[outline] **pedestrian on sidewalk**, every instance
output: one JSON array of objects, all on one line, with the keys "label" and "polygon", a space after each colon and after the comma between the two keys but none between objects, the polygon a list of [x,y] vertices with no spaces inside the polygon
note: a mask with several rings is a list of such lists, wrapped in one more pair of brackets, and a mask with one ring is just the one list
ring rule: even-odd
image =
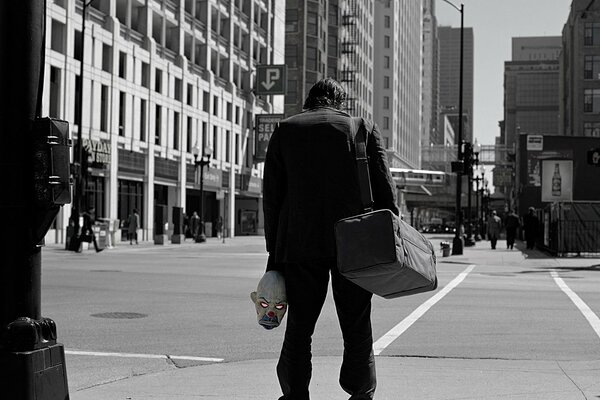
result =
[{"label": "pedestrian on sidewalk", "polygon": [[491,244],[491,249],[496,249],[496,244],[501,232],[502,224],[501,219],[497,215],[496,211],[494,209],[490,215],[487,222],[487,234]]},{"label": "pedestrian on sidewalk", "polygon": [[136,246],[138,243],[138,236],[137,231],[140,226],[139,214],[138,213],[137,209],[133,209],[133,212],[129,215],[128,220],[128,237],[130,241],[130,245],[132,245],[134,239]]},{"label": "pedestrian on sidewalk", "polygon": [[83,222],[81,234],[79,238],[79,243],[78,252],[81,252],[81,242],[93,243],[96,252],[100,252],[104,250],[99,248],[96,237],[94,232],[93,227],[95,223],[95,208],[92,207],[87,211],[83,213]]},{"label": "pedestrian on sidewalk", "polygon": [[191,218],[190,219],[190,230],[194,241],[197,242],[198,238],[198,236],[200,233],[200,218],[197,212],[195,211],[194,211]]},{"label": "pedestrian on sidewalk", "polygon": [[516,237],[517,230],[520,226],[520,220],[518,216],[515,212],[511,210],[505,219],[506,234],[507,242],[507,249],[513,249]]},{"label": "pedestrian on sidewalk", "polygon": [[[351,116],[342,110],[346,99],[346,93],[338,81],[328,78],[319,81],[311,88],[301,113],[280,121],[271,137],[267,151],[264,173],[264,206],[266,247],[269,254],[267,270],[277,270],[284,273],[288,303],[288,320],[283,344],[277,367],[277,374],[283,394],[280,400],[309,400],[309,384],[311,377],[311,338],[327,294],[328,282],[331,275],[333,295],[344,342],[344,351],[339,380],[341,387],[355,399],[372,399],[376,388],[376,379],[371,322],[371,304],[372,294],[341,276],[336,265],[334,227],[336,221],[362,212],[363,208],[360,195],[356,165],[354,137],[358,128]],[[373,122],[363,120],[367,133],[367,150],[375,209],[389,209],[399,216],[395,195],[395,186],[388,168],[387,157],[378,128]]]},{"label": "pedestrian on sidewalk", "polygon": [[535,213],[535,208],[529,207],[527,215],[523,219],[524,223],[523,225],[525,232],[525,237],[526,241],[527,249],[534,249],[539,227],[539,220]]},{"label": "pedestrian on sidewalk", "polygon": [[218,216],[217,221],[216,219],[215,227],[218,240],[222,238],[223,230],[223,220],[222,216]]}]

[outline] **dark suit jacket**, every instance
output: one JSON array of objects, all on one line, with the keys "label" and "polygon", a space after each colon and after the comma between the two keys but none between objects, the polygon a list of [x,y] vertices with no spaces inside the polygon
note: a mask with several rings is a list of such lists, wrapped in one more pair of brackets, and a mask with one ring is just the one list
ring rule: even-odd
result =
[{"label": "dark suit jacket", "polygon": [[[345,112],[326,107],[306,111],[281,121],[271,137],[266,156],[263,199],[266,243],[270,257],[268,269],[278,269],[273,263],[295,262],[335,257],[334,223],[340,219],[362,213],[363,209],[360,196],[355,153],[355,137],[357,128],[353,128],[353,119]],[[390,209],[398,216],[395,187],[389,170],[385,151],[381,143],[381,137],[374,123],[365,120],[367,135],[367,152],[375,209]]]}]

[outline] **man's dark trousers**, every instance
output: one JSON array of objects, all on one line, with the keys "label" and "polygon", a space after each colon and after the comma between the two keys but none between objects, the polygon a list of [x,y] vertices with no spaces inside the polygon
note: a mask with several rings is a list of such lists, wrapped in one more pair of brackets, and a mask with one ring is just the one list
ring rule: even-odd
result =
[{"label": "man's dark trousers", "polygon": [[339,381],[342,388],[351,395],[350,400],[372,400],[376,385],[375,361],[372,346],[373,342],[370,318],[372,294],[339,275],[334,259],[324,259],[316,261],[285,264],[285,273],[287,296],[289,307],[287,325],[284,342],[277,368],[277,373],[284,396],[279,399],[286,400],[309,400],[309,385],[312,370],[311,357],[311,338],[326,297],[330,271],[332,278],[333,295],[344,341],[344,352]]}]

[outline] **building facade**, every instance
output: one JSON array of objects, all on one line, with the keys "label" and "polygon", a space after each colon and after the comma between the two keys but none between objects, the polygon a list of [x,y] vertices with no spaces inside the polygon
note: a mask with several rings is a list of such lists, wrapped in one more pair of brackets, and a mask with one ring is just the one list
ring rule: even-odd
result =
[{"label": "building facade", "polygon": [[[96,217],[112,221],[125,221],[135,207],[140,211],[142,239],[152,241],[157,224],[165,224],[168,234],[173,231],[173,208],[178,207],[189,215],[200,210],[199,172],[194,165],[193,148],[210,148],[211,158],[209,168],[204,169],[204,215],[207,237],[214,233],[214,222],[222,216],[227,236],[262,233],[261,166],[253,161],[254,138],[253,123],[255,114],[283,112],[283,101],[272,96],[262,97],[252,94],[256,65],[284,63],[284,4],[273,0],[222,0],[218,1],[168,0],[95,0],[87,7],[85,37],[82,37],[82,4],[73,0],[55,0],[48,3],[44,114],[69,121],[73,139],[82,123],[82,143],[88,154],[89,169],[84,199],[85,208],[95,208]],[[67,205],[61,213],[46,240],[63,242],[70,210]],[[83,103],[76,102],[79,90],[83,90]],[[82,59],[84,74],[82,83],[79,72]]]},{"label": "building facade", "polygon": [[559,120],[559,56],[562,48],[561,37],[517,37],[512,39],[512,60],[505,62],[504,75],[504,142],[509,148],[513,148],[520,132],[530,134],[558,134]]},{"label": "building facade", "polygon": [[422,76],[423,6],[421,0],[386,0],[375,2],[375,20],[374,51],[375,56],[373,85],[374,97],[374,118],[380,128],[386,149],[387,149],[391,167],[410,168],[419,168],[421,160],[421,104]]},{"label": "building facade", "polygon": [[438,95],[439,75],[438,64],[438,55],[439,47],[437,33],[437,22],[435,14],[435,0],[423,0],[423,23],[422,78],[422,90],[421,139],[421,143],[422,147],[443,143],[443,132],[437,131]]},{"label": "building facade", "polygon": [[560,58],[560,134],[571,136],[587,136],[600,137],[600,3],[581,0],[574,0],[571,5],[571,10],[562,32],[562,41],[563,51]]},{"label": "building facade", "polygon": [[301,112],[303,104],[313,84],[324,77],[331,77],[341,82],[347,93],[347,109],[353,115],[373,119],[373,23],[374,1],[344,0],[315,1],[311,0],[287,0],[286,5],[286,22],[285,57],[287,69],[287,94],[285,100],[285,115],[289,116]]},{"label": "building facade", "polygon": [[[438,30],[439,52],[439,106],[441,111],[447,114],[453,112],[458,114],[459,106],[460,48],[461,29],[441,26]],[[472,128],[473,124],[474,51],[474,37],[472,28],[465,27],[463,34],[463,114],[468,122],[468,126],[463,126],[462,139],[466,141],[472,142],[473,136]],[[441,116],[438,120],[438,130],[444,130],[444,121]],[[454,131],[459,132],[456,126]]]}]

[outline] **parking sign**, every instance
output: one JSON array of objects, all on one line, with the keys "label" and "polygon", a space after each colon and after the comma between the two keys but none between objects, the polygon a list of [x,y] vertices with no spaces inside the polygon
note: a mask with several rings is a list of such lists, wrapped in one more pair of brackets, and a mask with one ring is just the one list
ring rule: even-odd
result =
[{"label": "parking sign", "polygon": [[260,65],[256,67],[257,69],[257,82],[255,92],[258,95],[285,95],[286,71],[286,65]]}]

